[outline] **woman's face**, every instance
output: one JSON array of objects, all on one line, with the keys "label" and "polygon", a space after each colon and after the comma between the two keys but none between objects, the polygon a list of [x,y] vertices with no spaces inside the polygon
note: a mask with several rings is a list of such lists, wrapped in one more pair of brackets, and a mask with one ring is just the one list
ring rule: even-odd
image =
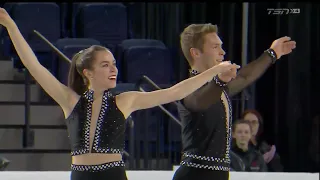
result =
[{"label": "woman's face", "polygon": [[86,72],[90,72],[87,78],[89,79],[90,83],[90,85],[96,88],[103,89],[107,89],[114,88],[116,87],[116,83],[118,72],[118,70],[116,66],[116,62],[112,53],[108,51],[97,51],[95,55],[95,60],[93,65],[92,70]]},{"label": "woman's face", "polygon": [[252,131],[252,135],[255,136],[257,135],[259,128],[259,121],[257,116],[256,116],[252,113],[248,113],[244,116],[244,120],[249,122],[251,125]]}]

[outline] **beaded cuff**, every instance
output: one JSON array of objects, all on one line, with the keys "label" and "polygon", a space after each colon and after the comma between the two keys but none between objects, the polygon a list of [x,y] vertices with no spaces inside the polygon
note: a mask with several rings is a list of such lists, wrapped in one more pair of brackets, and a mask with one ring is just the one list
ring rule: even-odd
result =
[{"label": "beaded cuff", "polygon": [[266,52],[272,59],[272,64],[274,64],[278,58],[277,59],[277,55],[273,49],[268,49],[263,52]]},{"label": "beaded cuff", "polygon": [[221,87],[224,87],[228,84],[226,83],[221,80],[220,79],[218,76],[215,76],[213,79],[216,84]]}]

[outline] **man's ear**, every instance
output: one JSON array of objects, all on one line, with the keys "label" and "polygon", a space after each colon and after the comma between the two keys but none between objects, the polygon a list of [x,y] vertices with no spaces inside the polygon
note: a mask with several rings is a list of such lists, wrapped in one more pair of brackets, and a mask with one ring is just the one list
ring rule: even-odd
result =
[{"label": "man's ear", "polygon": [[192,58],[194,59],[198,59],[201,55],[201,53],[199,49],[195,48],[190,48],[190,53]]}]

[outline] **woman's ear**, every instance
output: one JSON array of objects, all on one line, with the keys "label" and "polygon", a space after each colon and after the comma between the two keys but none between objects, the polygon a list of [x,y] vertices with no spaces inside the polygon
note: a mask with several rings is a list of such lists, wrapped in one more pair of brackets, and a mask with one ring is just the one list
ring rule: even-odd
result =
[{"label": "woman's ear", "polygon": [[93,77],[93,75],[91,71],[87,69],[84,69],[83,72],[84,77],[86,77],[88,79],[92,79]]}]

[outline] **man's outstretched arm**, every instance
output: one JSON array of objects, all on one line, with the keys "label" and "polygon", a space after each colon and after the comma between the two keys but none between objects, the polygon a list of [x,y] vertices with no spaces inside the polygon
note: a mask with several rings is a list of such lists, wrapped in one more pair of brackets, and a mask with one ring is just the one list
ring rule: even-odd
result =
[{"label": "man's outstretched arm", "polygon": [[296,42],[292,41],[290,37],[285,36],[274,41],[273,42],[270,48],[271,49],[266,50],[258,59],[250,63],[242,69],[239,72],[236,78],[230,82],[229,82],[228,86],[229,90],[229,95],[232,96],[238,93],[251,84],[261,76],[268,68],[273,63],[274,63],[284,55],[286,55],[292,52],[292,50],[296,48]]},{"label": "man's outstretched arm", "polygon": [[247,65],[240,69],[236,78],[228,83],[229,93],[230,96],[233,96],[240,92],[248,86],[254,82],[263,75],[270,66],[272,63],[272,59],[270,55],[269,56],[267,52],[264,52],[260,57]]}]

